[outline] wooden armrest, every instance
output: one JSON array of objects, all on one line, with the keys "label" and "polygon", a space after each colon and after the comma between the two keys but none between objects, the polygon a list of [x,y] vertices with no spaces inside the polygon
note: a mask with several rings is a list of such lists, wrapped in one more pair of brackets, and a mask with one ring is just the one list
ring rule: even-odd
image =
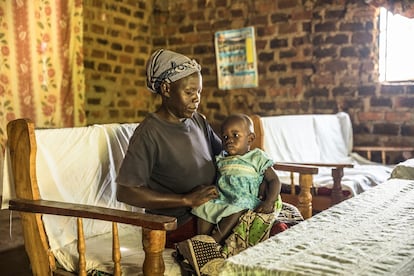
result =
[{"label": "wooden armrest", "polygon": [[123,223],[143,227],[142,235],[145,258],[143,266],[144,275],[163,275],[164,271],[164,262],[162,257],[165,241],[165,231],[173,230],[177,228],[177,221],[175,217],[171,217],[158,215],[127,211],[95,206],[78,204],[44,200],[13,199],[9,201],[9,209],[26,213],[46,214],[77,217],[78,241],[79,263],[79,275],[86,275],[85,242],[84,243],[83,224],[81,218],[97,219],[112,222],[113,242],[114,275],[121,275],[120,261],[121,257],[117,226],[116,223]]},{"label": "wooden armrest", "polygon": [[354,145],[353,150],[360,151],[385,151],[389,152],[398,151],[414,151],[414,147],[408,147],[410,146],[404,147],[384,146],[355,146]]},{"label": "wooden armrest", "polygon": [[150,229],[157,230],[164,230],[166,231],[175,230],[177,226],[177,222],[175,217],[162,216],[158,215],[134,212],[95,206],[78,204],[44,200],[11,199],[9,203],[9,209],[23,212],[47,214],[85,218],[96,219],[121,223],[139,226]]},{"label": "wooden armrest", "polygon": [[305,165],[308,166],[320,167],[324,167],[341,168],[352,168],[355,166],[351,163],[305,163],[300,162],[298,163],[294,162],[290,163],[291,162],[285,164]]},{"label": "wooden armrest", "polygon": [[273,165],[274,169],[282,171],[288,171],[305,174],[317,174],[318,172],[318,168],[315,166],[304,164],[290,163],[278,162]]}]

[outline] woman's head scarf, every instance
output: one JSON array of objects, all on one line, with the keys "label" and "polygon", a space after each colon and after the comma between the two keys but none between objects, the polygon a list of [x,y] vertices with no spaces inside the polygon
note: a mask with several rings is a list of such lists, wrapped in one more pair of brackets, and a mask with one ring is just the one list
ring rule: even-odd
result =
[{"label": "woman's head scarf", "polygon": [[188,76],[196,72],[201,72],[201,67],[196,61],[189,58],[181,54],[168,50],[163,49],[159,49],[152,54],[147,64],[146,72],[147,74],[147,87],[151,92],[156,93],[160,93],[161,83],[164,81],[168,83],[171,83]]}]

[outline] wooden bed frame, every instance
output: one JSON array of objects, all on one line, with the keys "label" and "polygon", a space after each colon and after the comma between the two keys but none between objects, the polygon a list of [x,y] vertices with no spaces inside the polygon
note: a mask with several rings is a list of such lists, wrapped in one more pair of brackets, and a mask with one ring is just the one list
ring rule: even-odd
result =
[{"label": "wooden bed frame", "polygon": [[[354,164],[346,163],[290,163],[293,165],[306,165],[314,167],[326,167],[331,168],[331,172],[333,179],[333,187],[330,195],[318,195],[311,193],[312,183],[304,185],[300,184],[300,193],[297,195],[295,185],[293,181],[293,176],[291,174],[290,193],[283,193],[281,194],[283,201],[294,205],[298,207],[298,209],[308,213],[302,213],[306,219],[310,217],[309,212],[317,212],[325,210],[334,205],[346,199],[342,190],[341,181],[344,172],[344,168],[352,168]],[[382,163],[386,165],[386,153],[391,152],[410,152],[414,151],[414,147],[391,147],[369,146],[364,147],[354,147],[353,150],[360,152],[365,152],[368,159],[371,160],[371,153],[376,151],[381,153]],[[250,116],[253,121],[256,137],[254,147],[258,147],[265,150],[264,147],[264,137],[265,135],[263,125],[260,116],[255,114]],[[304,201],[311,206],[304,208],[308,211],[304,211],[303,207],[299,207]],[[277,164],[290,164],[288,163],[277,163],[274,169],[279,169]],[[303,193],[306,193],[306,200],[303,199]],[[306,188],[306,192],[302,190]]]},{"label": "wooden bed frame", "polygon": [[[39,191],[36,173],[36,154],[37,148],[34,123],[28,119],[17,119],[9,123],[7,127],[10,156],[11,173],[14,179],[16,198],[9,201],[9,209],[19,211],[22,217],[22,223],[26,250],[31,264],[31,268],[34,275],[75,275],[58,267],[56,260],[51,250],[42,220],[42,214],[48,214],[77,217],[78,231],[79,275],[86,275],[85,244],[82,223],[82,218],[98,219],[113,222],[113,249],[114,275],[121,275],[120,260],[120,250],[119,245],[117,223],[124,223],[143,227],[143,248],[145,252],[145,259],[143,265],[144,275],[163,275],[165,269],[162,255],[166,240],[166,231],[174,230],[177,226],[176,218],[164,216],[153,215],[71,203],[42,200]],[[313,166],[288,164],[275,164],[276,169],[286,171],[292,171],[300,174],[300,183],[302,191],[298,198],[298,209],[306,219],[312,215],[311,195],[309,191],[312,184],[313,174],[318,173],[318,168]]]}]

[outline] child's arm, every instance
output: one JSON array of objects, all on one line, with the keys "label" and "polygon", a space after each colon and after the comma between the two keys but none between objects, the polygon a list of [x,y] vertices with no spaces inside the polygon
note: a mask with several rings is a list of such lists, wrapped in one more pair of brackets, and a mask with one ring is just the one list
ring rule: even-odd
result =
[{"label": "child's arm", "polygon": [[272,166],[265,171],[264,176],[264,183],[266,186],[266,192],[265,197],[259,205],[255,210],[256,212],[263,213],[270,213],[274,211],[274,206],[275,202],[278,198],[279,194],[280,194],[281,186],[279,179],[275,171]]}]

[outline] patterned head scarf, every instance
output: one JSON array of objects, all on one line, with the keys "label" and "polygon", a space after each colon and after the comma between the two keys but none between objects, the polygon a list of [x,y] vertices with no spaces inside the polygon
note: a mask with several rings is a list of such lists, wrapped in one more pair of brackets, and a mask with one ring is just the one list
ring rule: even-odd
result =
[{"label": "patterned head scarf", "polygon": [[201,67],[196,61],[189,58],[181,54],[171,51],[163,49],[159,49],[153,53],[148,62],[146,70],[147,76],[147,87],[151,92],[156,93],[160,93],[161,83],[164,81],[168,83],[171,83],[188,76],[193,73],[201,71]]}]

